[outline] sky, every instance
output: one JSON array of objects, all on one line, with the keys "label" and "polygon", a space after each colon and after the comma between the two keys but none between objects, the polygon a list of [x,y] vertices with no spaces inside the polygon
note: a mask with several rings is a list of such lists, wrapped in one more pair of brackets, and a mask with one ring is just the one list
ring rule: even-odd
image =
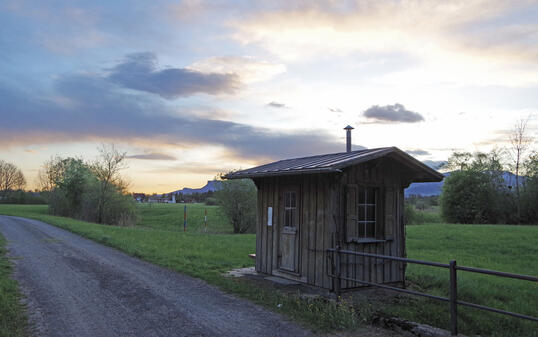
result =
[{"label": "sky", "polygon": [[509,134],[518,120],[529,118],[528,135],[538,138],[538,1],[530,1],[250,1],[49,1],[3,0],[0,9],[0,158],[21,167],[28,181],[28,188],[37,188],[37,173],[44,162],[55,156],[95,159],[101,144],[113,143],[128,155],[125,175],[133,192],[162,193],[185,187],[200,187],[220,173],[286,158],[345,151],[345,125],[353,125],[353,149],[396,146],[432,166],[447,159],[453,151],[487,151],[508,146]]}]

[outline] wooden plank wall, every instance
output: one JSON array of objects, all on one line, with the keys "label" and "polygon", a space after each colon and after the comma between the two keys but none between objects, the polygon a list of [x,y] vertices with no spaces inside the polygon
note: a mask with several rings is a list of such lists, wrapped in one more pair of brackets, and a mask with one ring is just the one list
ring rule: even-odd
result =
[{"label": "wooden plank wall", "polygon": [[[300,224],[298,237],[299,253],[299,276],[289,274],[289,278],[296,278],[309,284],[329,289],[333,288],[332,279],[327,275],[328,263],[326,249],[335,247],[337,240],[341,243],[342,249],[370,253],[398,256],[404,256],[405,252],[403,217],[403,190],[398,169],[399,165],[388,160],[381,162],[372,162],[353,166],[345,169],[343,174],[318,174],[264,178],[257,181],[258,189],[258,217],[256,246],[256,271],[268,274],[282,272],[278,270],[279,230],[283,222],[281,209],[281,194],[286,185],[299,186],[300,200]],[[391,209],[388,204],[384,206],[385,217],[390,216],[394,221],[388,223],[393,239],[379,243],[358,244],[345,242],[345,188],[346,184],[367,184],[389,188],[384,190],[393,192],[393,204]],[[342,275],[378,283],[399,282],[403,280],[404,271],[402,263],[362,257],[348,256],[342,259]],[[267,207],[273,207],[273,227],[267,226]],[[341,288],[352,288],[362,286],[356,282],[342,281]]]},{"label": "wooden plank wall", "polygon": [[[299,253],[299,266],[300,276],[289,274],[290,278],[302,279],[310,284],[330,289],[332,288],[332,280],[327,274],[327,266],[326,249],[334,247],[333,233],[337,229],[334,220],[340,215],[336,199],[338,190],[335,184],[336,179],[332,175],[322,174],[287,177],[264,178],[258,181],[258,198],[256,268],[258,272],[270,274],[274,272],[286,273],[278,270],[279,233],[283,220],[280,208],[282,200],[281,194],[286,185],[292,185],[299,186],[300,218],[300,224],[298,237]],[[267,226],[267,207],[273,207],[273,227]]]},{"label": "wooden plank wall", "polygon": [[[347,243],[343,233],[339,236],[342,248],[348,250],[367,253],[397,256],[403,256],[403,191],[397,165],[389,160],[381,162],[371,162],[350,167],[345,170],[342,179],[342,185],[352,184],[376,186],[384,189],[383,211],[384,215],[384,228],[385,234],[392,233],[386,242],[361,244],[355,243]],[[382,283],[397,282],[402,281],[403,273],[401,263],[387,260],[356,256],[347,256],[343,261],[341,269],[342,273],[345,277],[359,279],[371,282]],[[342,280],[341,289],[360,287],[360,283]],[[393,200],[392,205],[386,205],[387,193],[392,193]],[[345,232],[345,223],[342,222],[342,232]]]}]

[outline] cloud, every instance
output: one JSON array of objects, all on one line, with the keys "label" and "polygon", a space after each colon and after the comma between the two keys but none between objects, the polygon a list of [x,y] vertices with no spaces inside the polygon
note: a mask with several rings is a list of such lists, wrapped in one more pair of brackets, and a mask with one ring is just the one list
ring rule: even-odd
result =
[{"label": "cloud", "polygon": [[127,55],[124,61],[111,69],[108,78],[110,81],[126,88],[153,93],[168,99],[172,99],[203,93],[211,95],[228,94],[233,94],[240,88],[240,83],[238,75],[231,73],[224,74],[214,73],[204,73],[196,70],[184,68],[173,68],[157,69],[157,57],[152,53],[147,52]]},{"label": "cloud", "polygon": [[273,101],[267,104],[268,107],[277,108],[290,108],[284,103],[282,103]]},{"label": "cloud", "polygon": [[257,60],[252,57],[225,56],[223,57],[212,57],[196,61],[196,62],[187,67],[190,69],[206,73],[231,74],[236,74],[240,79],[241,83],[253,83],[267,81],[280,74],[286,72],[286,67],[282,64],[272,63],[267,61]]},{"label": "cloud", "polygon": [[186,173],[199,175],[202,174],[207,174],[215,176],[220,173],[225,172],[229,172],[234,168],[230,167],[226,168],[221,165],[212,165],[211,163],[203,162],[183,162],[179,164],[167,167],[152,168],[149,172],[148,170],[147,173],[170,174],[179,173],[177,172]]},{"label": "cloud", "polygon": [[420,114],[406,109],[402,104],[396,103],[397,104],[384,106],[375,105],[371,107],[364,111],[363,115],[368,118],[374,120],[374,122],[397,123],[414,123],[424,121],[424,117]]},{"label": "cloud", "polygon": [[416,149],[412,150],[408,150],[404,151],[411,155],[418,156],[430,155],[431,153],[425,150],[419,149]]},{"label": "cloud", "polygon": [[330,112],[339,113],[343,112],[344,111],[338,108],[328,108],[328,109]]},{"label": "cloud", "polygon": [[142,95],[122,90],[101,75],[84,73],[66,75],[56,78],[51,96],[62,99],[52,99],[37,96],[34,92],[15,89],[0,82],[0,114],[3,119],[0,125],[0,147],[19,145],[54,143],[72,141],[95,141],[136,142],[179,147],[195,147],[207,145],[223,149],[236,158],[245,158],[254,160],[273,159],[318,153],[327,153],[340,151],[344,148],[338,138],[322,130],[291,130],[287,132],[262,128],[236,122],[197,116],[184,108],[175,108],[151,95]]},{"label": "cloud", "polygon": [[173,156],[167,154],[161,153],[148,153],[146,154],[130,155],[125,158],[127,158],[131,159],[152,160],[176,160],[177,158]]},{"label": "cloud", "polygon": [[535,84],[538,72],[536,41],[536,31],[538,27],[535,17],[529,14],[537,12],[538,4],[534,1],[517,2],[501,0],[484,1],[474,0],[447,3],[440,1],[422,1],[418,2],[365,0],[345,2],[318,2],[274,1],[272,5],[246,14],[239,21],[236,17],[228,23],[236,30],[230,36],[245,46],[256,45],[281,59],[296,62],[305,62],[322,58],[336,62],[337,58],[350,57],[356,55],[395,54],[405,58],[416,60],[414,64],[407,64],[408,71],[394,78],[386,78],[391,83],[416,83],[432,81],[483,85],[490,84],[513,86]]}]

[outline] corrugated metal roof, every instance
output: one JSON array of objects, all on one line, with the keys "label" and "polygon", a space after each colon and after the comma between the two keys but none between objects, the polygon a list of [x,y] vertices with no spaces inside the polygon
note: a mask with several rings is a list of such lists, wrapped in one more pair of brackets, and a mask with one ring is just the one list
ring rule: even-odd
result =
[{"label": "corrugated metal roof", "polygon": [[320,155],[282,160],[252,168],[231,173],[224,177],[228,179],[251,178],[271,176],[299,174],[320,173],[341,172],[342,168],[386,156],[392,154],[405,161],[415,168],[422,171],[429,177],[423,181],[440,181],[443,177],[440,173],[430,168],[406,153],[395,147],[386,147],[384,148],[368,149],[348,152]]}]

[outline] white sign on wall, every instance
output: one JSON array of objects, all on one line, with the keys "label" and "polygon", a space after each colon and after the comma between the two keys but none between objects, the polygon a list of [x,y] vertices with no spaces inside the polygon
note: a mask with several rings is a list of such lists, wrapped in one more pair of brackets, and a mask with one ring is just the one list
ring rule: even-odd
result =
[{"label": "white sign on wall", "polygon": [[268,219],[267,222],[267,226],[272,226],[272,220],[273,212],[272,207],[268,207],[267,214],[268,214],[267,219]]}]

